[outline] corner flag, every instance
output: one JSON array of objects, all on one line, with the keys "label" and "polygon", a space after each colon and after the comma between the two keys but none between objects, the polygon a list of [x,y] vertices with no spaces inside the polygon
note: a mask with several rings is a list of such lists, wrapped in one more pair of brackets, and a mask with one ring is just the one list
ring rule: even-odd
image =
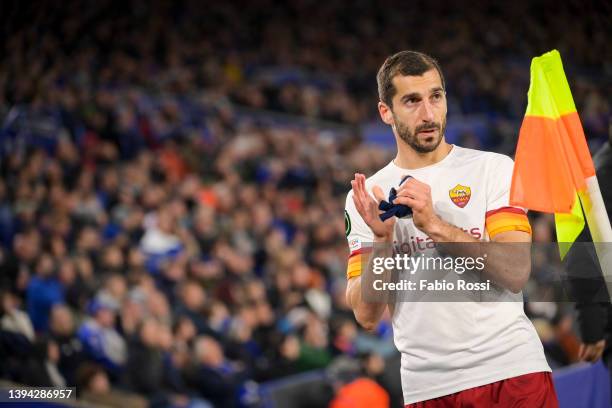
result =
[{"label": "corner flag", "polygon": [[[555,214],[556,231],[562,260],[584,227],[585,214],[594,242],[612,242],[612,230],[604,205],[584,133],[563,68],[559,52],[554,50],[532,59],[527,111],[520,130],[510,194],[510,204],[538,211]],[[604,259],[603,249],[599,250],[595,246],[604,275],[612,277],[612,260]]]}]

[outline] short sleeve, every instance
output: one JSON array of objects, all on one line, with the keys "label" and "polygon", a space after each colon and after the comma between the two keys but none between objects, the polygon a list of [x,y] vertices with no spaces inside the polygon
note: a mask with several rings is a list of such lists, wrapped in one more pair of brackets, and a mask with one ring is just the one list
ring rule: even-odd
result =
[{"label": "short sleeve", "polygon": [[353,193],[352,189],[347,196],[344,213],[345,225],[345,232],[347,239],[350,252],[347,267],[347,279],[361,275],[362,271],[362,254],[370,250],[372,241],[374,240],[373,234],[358,212],[353,201]]},{"label": "short sleeve", "polygon": [[514,164],[513,160],[504,155],[494,154],[490,168],[487,174],[487,208],[485,220],[485,228],[490,239],[501,233],[509,231],[522,231],[531,234],[531,228],[525,210],[519,207],[510,206],[509,197],[510,189]]}]

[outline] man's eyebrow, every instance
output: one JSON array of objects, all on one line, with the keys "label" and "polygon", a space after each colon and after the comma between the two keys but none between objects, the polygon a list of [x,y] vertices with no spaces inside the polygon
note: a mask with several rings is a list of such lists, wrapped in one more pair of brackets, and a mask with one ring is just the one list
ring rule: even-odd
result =
[{"label": "man's eyebrow", "polygon": [[404,101],[415,98],[420,98],[422,97],[420,93],[416,92],[411,93],[407,94],[406,94],[401,97],[401,101]]},{"label": "man's eyebrow", "polygon": [[[403,95],[399,100],[404,101],[415,98],[420,98],[423,96],[419,93],[417,92],[413,92],[408,94]],[[432,88],[431,87],[430,94],[432,94],[436,92],[444,92],[443,88],[439,86],[436,87]]]}]

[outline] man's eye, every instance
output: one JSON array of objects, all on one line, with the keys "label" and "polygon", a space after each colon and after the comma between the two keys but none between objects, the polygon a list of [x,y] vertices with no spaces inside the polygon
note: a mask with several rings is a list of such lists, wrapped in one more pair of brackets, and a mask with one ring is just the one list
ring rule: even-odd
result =
[{"label": "man's eye", "polygon": [[432,99],[436,101],[440,100],[442,97],[443,96],[439,93],[437,93],[432,95]]},{"label": "man's eye", "polygon": [[418,102],[418,99],[416,98],[410,98],[406,100],[406,103],[409,104],[414,104]]}]

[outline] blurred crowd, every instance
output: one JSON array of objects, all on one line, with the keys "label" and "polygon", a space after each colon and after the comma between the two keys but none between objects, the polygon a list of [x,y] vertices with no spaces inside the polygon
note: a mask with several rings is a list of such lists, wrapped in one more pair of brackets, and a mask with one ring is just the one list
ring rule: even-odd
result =
[{"label": "blurred crowd", "polygon": [[[347,248],[344,236],[343,205],[351,169],[365,166],[373,171],[387,160],[386,152],[375,154],[358,145],[343,151],[335,140],[320,141],[317,134],[290,129],[268,129],[246,124],[239,129],[223,130],[222,143],[207,144],[170,139],[156,150],[141,150],[133,160],[119,161],[119,151],[113,143],[95,137],[83,151],[67,135],[59,140],[53,155],[36,147],[4,157],[0,185],[0,219],[4,245],[1,255],[3,329],[19,334],[10,342],[12,353],[3,356],[2,375],[27,384],[61,383],[76,384],[82,389],[99,386],[93,372],[104,374],[106,383],[147,395],[164,405],[169,397],[197,395],[219,406],[231,406],[235,398],[250,399],[249,379],[261,382],[308,370],[326,367],[335,355],[344,354],[359,357],[375,350],[388,356],[394,353],[387,321],[376,334],[359,333],[344,298]],[[22,361],[42,355],[58,369],[38,371]],[[87,363],[95,363],[102,370],[94,371]]]},{"label": "blurred crowd", "polygon": [[[344,299],[347,249],[343,217],[344,199],[355,171],[371,175],[388,162],[394,153],[365,145],[353,126],[376,118],[375,72],[387,55],[402,48],[418,49],[438,57],[446,77],[451,115],[481,114],[502,122],[515,136],[525,107],[529,57],[557,46],[577,79],[571,86],[589,138],[606,138],[610,110],[610,28],[598,15],[600,5],[556,4],[553,12],[536,11],[546,2],[517,3],[478,10],[461,1],[452,6],[427,2],[351,2],[271,1],[259,0],[230,3],[111,1],[6,6],[0,70],[0,378],[36,386],[76,386],[83,398],[109,404],[196,407],[256,406],[261,403],[258,385],[284,376],[332,366],[339,356],[351,358],[352,364],[340,363],[329,391],[302,397],[303,406],[325,406],[333,397],[338,408],[351,389],[340,388],[361,376],[360,389],[402,405],[396,389],[384,378],[385,362],[395,354],[388,316],[373,334],[360,331]],[[575,362],[578,342],[567,310],[551,304],[533,304],[529,309],[554,367]],[[244,106],[346,124],[350,132],[340,137],[310,126],[269,124],[239,113]],[[535,241],[553,241],[551,218],[533,219]]]},{"label": "blurred crowd", "polygon": [[[76,1],[41,7],[36,3],[5,5],[5,40],[0,76],[0,112],[17,103],[31,103],[41,108],[47,105],[87,106],[86,117],[91,125],[101,122],[99,104],[112,90],[137,87],[154,93],[184,95],[205,89],[210,99],[225,97],[240,105],[353,124],[376,118],[376,71],[386,57],[402,49],[417,49],[438,58],[446,77],[450,115],[481,114],[515,128],[524,114],[531,58],[557,47],[572,78],[572,90],[589,138],[606,138],[609,117],[612,67],[609,39],[612,34],[609,19],[612,9],[608,2],[572,0],[561,4],[548,0],[492,3],[475,7],[469,0],[446,2],[354,1],[349,6],[343,1],[294,0],[285,2],[271,0],[208,2],[205,6],[197,1],[157,2],[104,0],[93,5]],[[129,122],[139,112],[128,104],[122,111],[122,121]]]}]

